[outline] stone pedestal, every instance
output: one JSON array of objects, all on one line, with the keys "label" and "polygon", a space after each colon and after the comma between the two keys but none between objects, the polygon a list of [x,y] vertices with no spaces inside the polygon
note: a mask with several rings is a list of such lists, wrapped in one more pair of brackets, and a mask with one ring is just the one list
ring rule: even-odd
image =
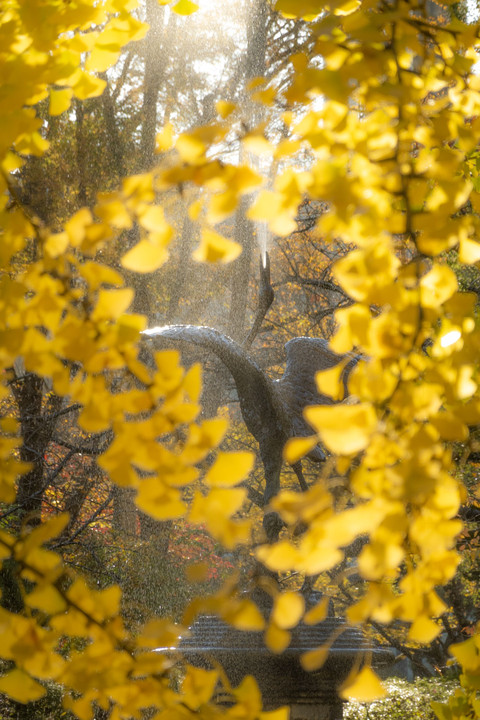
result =
[{"label": "stone pedestal", "polygon": [[333,705],[318,705],[292,704],[289,706],[290,714],[290,720],[342,720],[343,712],[343,703],[338,700],[338,703]]},{"label": "stone pedestal", "polygon": [[[262,694],[265,710],[271,710],[287,705],[291,710],[291,720],[342,720],[342,704],[337,691],[348,675],[359,653],[366,649],[364,636],[360,630],[349,628],[340,634],[332,644],[325,664],[318,671],[310,672],[303,669],[300,660],[301,655],[310,650],[319,648],[331,639],[345,623],[339,618],[329,618],[313,627],[301,623],[293,630],[290,646],[280,655],[273,654],[264,646],[263,633],[239,631],[224,623],[215,616],[202,616],[193,624],[191,637],[183,639],[180,648],[188,662],[197,666],[212,667],[214,659],[223,666],[232,685],[237,686],[246,675],[252,675],[256,680]],[[393,661],[394,653],[390,648],[369,647],[374,665],[389,664]]]}]

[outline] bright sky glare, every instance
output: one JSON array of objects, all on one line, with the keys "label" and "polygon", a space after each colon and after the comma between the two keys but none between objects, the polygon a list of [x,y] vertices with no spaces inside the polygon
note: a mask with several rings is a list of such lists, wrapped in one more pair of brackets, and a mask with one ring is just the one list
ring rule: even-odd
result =
[{"label": "bright sky glare", "polygon": [[444,348],[448,347],[456,342],[461,336],[461,332],[458,330],[451,330],[441,337],[440,342],[441,347]]}]

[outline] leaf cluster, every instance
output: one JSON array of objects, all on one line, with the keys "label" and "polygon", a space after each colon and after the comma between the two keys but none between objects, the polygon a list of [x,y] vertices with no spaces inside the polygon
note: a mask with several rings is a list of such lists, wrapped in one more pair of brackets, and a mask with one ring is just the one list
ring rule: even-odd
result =
[{"label": "leaf cluster", "polygon": [[[466,491],[456,474],[451,442],[469,443],[470,428],[479,425],[477,294],[462,291],[444,253],[454,252],[461,266],[479,263],[478,214],[462,209],[477,206],[475,150],[480,112],[480,82],[473,71],[479,27],[463,22],[447,9],[438,18],[428,18],[426,2],[278,0],[275,8],[286,16],[309,19],[313,51],[292,56],[292,82],[280,98],[290,107],[281,117],[290,137],[273,147],[260,128],[239,131],[244,151],[270,151],[279,168],[271,188],[262,188],[248,211],[249,220],[267,222],[272,233],[283,238],[295,231],[298,206],[307,199],[329,203],[314,225],[325,243],[342,243],[350,249],[332,268],[332,279],[348,302],[336,313],[332,349],[362,356],[351,376],[351,400],[341,404],[341,366],[318,378],[318,388],[332,397],[332,405],[306,409],[312,436],[288,443],[285,459],[294,464],[320,441],[331,454],[322,477],[304,494],[285,491],[271,501],[288,529],[276,544],[258,546],[256,557],[272,572],[300,572],[310,577],[335,570],[354,541],[363,540],[356,567],[365,587],[346,612],[350,624],[405,622],[412,643],[431,643],[440,635],[449,609],[438,588],[454,580],[460,560],[456,539],[463,525],[457,517]],[[194,260],[219,265],[235,260],[242,248],[218,227],[263,180],[249,165],[221,161],[215,151],[229,135],[231,106],[219,105],[218,120],[177,137],[167,126],[157,141],[164,161],[152,171],[124,178],[120,188],[98,195],[94,208],[79,208],[60,228],[51,229],[23,204],[14,181],[26,155],[41,156],[48,146],[34,105],[48,97],[51,116],[67,112],[72,98],[81,101],[101,95],[106,81],[97,75],[113,65],[125,43],[141,39],[148,28],[134,16],[135,0],[9,2],[0,15],[0,69],[7,80],[0,104],[6,119],[0,143],[2,259],[0,282],[0,327],[4,375],[0,398],[7,399],[18,355],[26,372],[47,380],[55,394],[79,407],[78,425],[87,433],[107,433],[111,440],[97,462],[115,485],[134,490],[138,509],[159,521],[182,519],[203,527],[228,550],[251,541],[252,521],[240,515],[248,492],[241,484],[253,466],[249,451],[218,451],[228,424],[220,418],[199,421],[201,376],[198,365],[185,370],[176,351],[154,352],[148,364],[139,354],[147,319],[130,311],[135,295],[120,273],[100,260],[121,234],[131,231],[134,243],[122,256],[120,265],[126,272],[148,274],[165,264],[174,231],[156,197],[166,189],[183,197],[185,186],[206,190],[189,207],[190,217],[202,226]],[[121,592],[117,586],[95,589],[66,568],[50,546],[70,520],[63,514],[40,523],[26,523],[18,533],[0,530],[0,560],[14,564],[22,610],[1,607],[2,656],[12,667],[0,679],[0,690],[19,702],[41,699],[45,691],[40,681],[54,681],[64,686],[64,706],[82,720],[92,718],[94,703],[118,720],[156,707],[155,718],[266,717],[254,679],[248,677],[235,689],[220,671],[187,667],[178,693],[172,686],[177,657],[157,650],[176,647],[185,628],[166,618],[154,618],[132,635],[121,615]],[[183,620],[188,625],[199,611],[214,612],[241,629],[264,629],[270,650],[280,652],[288,646],[291,628],[300,620],[318,622],[327,610],[325,600],[307,614],[300,593],[270,587],[274,607],[267,623],[252,600],[238,597],[235,577],[212,596],[193,600]],[[478,716],[479,637],[475,635],[451,649],[462,668],[462,689],[446,707],[436,705],[438,717]],[[0,502],[11,503],[29,470],[15,417],[0,420]],[[341,696],[368,702],[384,691],[368,663],[346,680]],[[349,490],[350,503],[339,508],[328,480],[332,473]],[[253,101],[269,106],[276,92],[254,81]],[[236,705],[222,710],[213,703],[219,681]],[[305,667],[317,670],[325,660],[326,647],[304,656]],[[172,8],[182,15],[195,10],[194,4],[181,0]],[[66,653],[59,652],[65,637],[81,640]],[[298,152],[307,149],[311,163],[298,169]],[[202,473],[204,469],[189,505],[185,498]]]}]

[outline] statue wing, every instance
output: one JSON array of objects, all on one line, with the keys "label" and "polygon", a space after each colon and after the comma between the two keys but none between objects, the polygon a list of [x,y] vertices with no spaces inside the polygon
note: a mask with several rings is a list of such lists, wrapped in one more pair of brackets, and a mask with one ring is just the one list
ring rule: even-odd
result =
[{"label": "statue wing", "polygon": [[303,407],[309,404],[330,404],[334,401],[327,396],[319,394],[315,381],[315,374],[319,371],[328,369],[337,365],[345,359],[345,355],[339,355],[330,349],[326,340],[322,339],[305,337],[292,338],[285,346],[287,360],[285,372],[279,383],[288,392],[300,399]]},{"label": "statue wing", "polygon": [[303,416],[303,409],[309,405],[331,405],[335,402],[332,398],[318,392],[315,381],[315,374],[319,371],[328,369],[337,365],[349,357],[351,358],[344,371],[343,378],[345,384],[349,373],[359,357],[352,355],[340,355],[329,349],[327,341],[323,339],[304,337],[297,337],[286,343],[285,347],[287,358],[285,373],[281,379],[277,381],[277,386],[282,398],[283,403],[288,407],[292,435],[305,436],[312,434],[312,429],[305,420]]},{"label": "statue wing", "polygon": [[279,418],[274,385],[249,354],[237,343],[227,336],[212,328],[204,326],[180,325],[153,328],[143,333],[155,340],[172,344],[186,342],[205,348],[216,355],[228,369],[234,380],[237,390],[242,414],[248,429],[257,440],[264,434],[273,433],[275,428],[282,424]]}]

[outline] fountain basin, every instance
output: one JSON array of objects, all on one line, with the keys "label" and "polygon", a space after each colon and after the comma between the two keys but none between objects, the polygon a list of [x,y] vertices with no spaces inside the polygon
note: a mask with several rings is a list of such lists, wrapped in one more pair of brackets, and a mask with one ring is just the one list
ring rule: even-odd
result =
[{"label": "fountain basin", "polygon": [[301,666],[300,658],[305,652],[322,647],[345,623],[339,618],[329,618],[313,627],[302,623],[292,630],[292,639],[289,647],[279,655],[273,654],[265,646],[262,632],[247,632],[238,630],[225,623],[215,616],[206,615],[198,618],[191,629],[191,636],[182,640],[180,648],[187,661],[194,665],[208,668],[213,666],[212,660],[219,662],[223,667],[232,685],[237,686],[246,675],[254,675],[262,694],[265,710],[272,710],[287,704],[291,709],[291,718],[310,720],[335,720],[342,717],[342,702],[338,695],[338,689],[347,677],[355,662],[359,661],[359,653],[367,651],[371,655],[373,667],[387,666],[394,662],[394,649],[368,645],[362,632],[354,628],[347,628],[336,638],[331,647],[325,664],[318,671],[308,672]]}]

